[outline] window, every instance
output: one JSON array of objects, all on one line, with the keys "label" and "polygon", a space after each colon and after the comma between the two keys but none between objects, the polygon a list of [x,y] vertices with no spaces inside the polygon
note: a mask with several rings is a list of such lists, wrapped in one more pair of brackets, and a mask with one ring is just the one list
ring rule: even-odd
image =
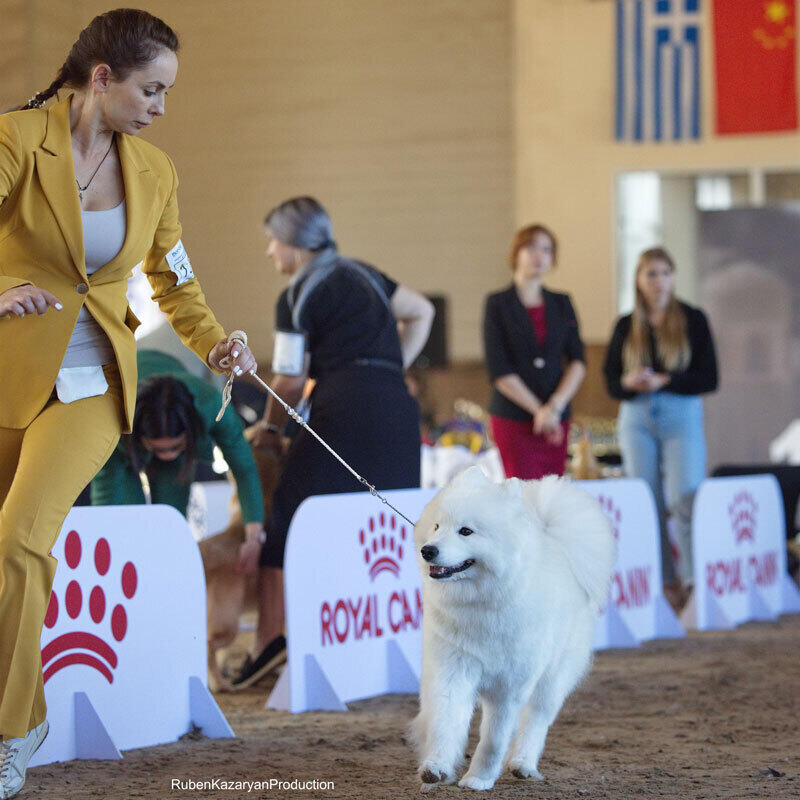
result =
[{"label": "window", "polygon": [[738,171],[686,174],[667,172],[629,172],[618,175],[616,184],[617,224],[617,305],[619,313],[627,313],[633,308],[635,271],[639,253],[648,248],[663,245],[672,254],[677,266],[676,290],[679,296],[691,303],[698,303],[696,259],[698,252],[698,234],[699,212],[754,207],[795,205],[800,203],[800,171],[775,168],[744,168]]}]

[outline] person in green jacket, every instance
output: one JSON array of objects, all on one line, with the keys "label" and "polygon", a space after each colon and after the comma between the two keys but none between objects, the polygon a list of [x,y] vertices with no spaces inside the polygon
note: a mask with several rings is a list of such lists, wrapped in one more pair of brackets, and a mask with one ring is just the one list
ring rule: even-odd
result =
[{"label": "person in green jacket", "polygon": [[139,380],[132,434],[123,437],[107,462],[91,483],[91,501],[93,505],[114,505],[143,504],[147,502],[139,473],[145,472],[152,502],[167,504],[186,514],[196,461],[213,462],[213,445],[218,445],[235,479],[247,540],[263,542],[264,509],[260,481],[250,446],[244,438],[242,424],[233,409],[228,409],[220,421],[215,421],[221,402],[219,391],[203,380],[188,373],[176,358],[157,351],[142,350],[137,353]]}]

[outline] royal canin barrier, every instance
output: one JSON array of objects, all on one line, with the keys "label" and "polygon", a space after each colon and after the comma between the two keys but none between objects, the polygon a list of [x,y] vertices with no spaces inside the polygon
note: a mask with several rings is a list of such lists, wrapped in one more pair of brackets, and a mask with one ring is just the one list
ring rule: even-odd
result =
[{"label": "royal canin barrier", "polygon": [[201,555],[184,518],[170,506],[135,506],[75,508],[69,512],[52,552],[58,563],[41,639],[44,686],[51,732],[31,762],[32,766],[77,758],[120,759],[122,750],[172,742],[196,726],[211,738],[233,737],[233,732],[207,689],[206,593]]},{"label": "royal canin barrier", "polygon": [[[412,693],[418,690],[421,668],[422,632],[421,577],[416,559],[413,526],[367,492],[310,497],[301,504],[291,522],[284,558],[284,575],[288,662],[268,700],[266,707],[297,712],[316,710],[346,710],[346,702],[391,692]],[[426,503],[437,493],[432,488],[385,492],[386,498],[412,520],[418,519]]]},{"label": "royal canin barrier", "polygon": [[780,614],[800,612],[800,593],[787,572],[786,536],[782,501],[778,482],[773,475],[753,475],[706,479],[700,486],[694,500],[692,528],[694,591],[691,600],[681,617],[686,627],[702,630],[727,629],[749,620],[773,620]]},{"label": "royal canin barrier", "polygon": [[685,636],[684,630],[663,594],[659,525],[654,499],[648,485],[641,479],[612,479],[575,482],[584,490],[596,498],[611,524],[617,545],[617,558],[608,602],[599,619],[594,644],[596,650],[611,648],[636,647],[642,641],[660,638],[679,638]]}]

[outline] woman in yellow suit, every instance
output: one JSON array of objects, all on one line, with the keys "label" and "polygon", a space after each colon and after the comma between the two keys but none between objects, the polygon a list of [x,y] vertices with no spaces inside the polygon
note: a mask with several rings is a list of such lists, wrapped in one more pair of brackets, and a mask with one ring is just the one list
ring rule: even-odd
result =
[{"label": "woman in yellow suit", "polygon": [[[0,799],[12,797],[21,790],[28,761],[48,733],[40,654],[40,637],[56,563],[49,553],[71,504],[112,452],[122,432],[130,432],[137,387],[136,355],[133,331],[138,323],[127,305],[125,285],[133,267],[141,260],[158,304],[186,345],[218,372],[222,358],[231,354],[235,375],[257,368],[251,352],[237,342],[230,344],[207,304],[180,239],[174,165],[163,152],[134,136],[164,112],[164,98],[176,77],[178,40],[167,24],[145,12],[122,9],[97,16],[81,34],[52,85],[17,112],[0,116],[0,509]],[[63,86],[74,92],[47,109],[40,107]]]}]

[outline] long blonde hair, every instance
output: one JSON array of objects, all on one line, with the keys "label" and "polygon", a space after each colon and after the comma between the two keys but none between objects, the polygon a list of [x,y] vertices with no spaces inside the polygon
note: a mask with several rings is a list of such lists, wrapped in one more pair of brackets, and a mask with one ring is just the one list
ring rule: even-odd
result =
[{"label": "long blonde hair", "polygon": [[[635,305],[632,315],[630,331],[623,344],[623,362],[625,370],[629,371],[644,366],[652,367],[650,353],[648,329],[648,311],[645,299],[638,286],[638,280],[641,272],[652,260],[662,260],[669,265],[671,272],[675,273],[675,264],[669,253],[664,248],[658,247],[642,252],[638,261],[635,278]],[[692,356],[688,337],[686,316],[678,303],[673,292],[665,311],[663,321],[654,331],[657,353],[661,362],[668,371],[676,371],[686,369]]]}]

